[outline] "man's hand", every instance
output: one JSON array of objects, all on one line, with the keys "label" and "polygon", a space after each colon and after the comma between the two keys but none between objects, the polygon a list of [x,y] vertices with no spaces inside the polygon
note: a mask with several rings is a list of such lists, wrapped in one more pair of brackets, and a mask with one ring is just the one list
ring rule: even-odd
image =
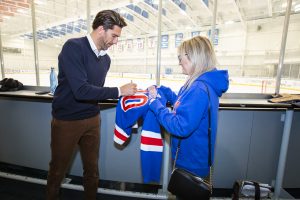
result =
[{"label": "man's hand", "polygon": [[120,87],[121,95],[122,96],[127,96],[134,95],[137,91],[137,84],[133,83],[130,83],[126,84]]}]

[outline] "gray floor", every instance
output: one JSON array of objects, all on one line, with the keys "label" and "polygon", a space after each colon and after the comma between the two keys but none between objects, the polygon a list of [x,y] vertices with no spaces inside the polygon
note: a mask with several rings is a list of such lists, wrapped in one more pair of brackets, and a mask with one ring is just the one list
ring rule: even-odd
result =
[{"label": "gray floor", "polygon": [[[3,200],[44,200],[45,198],[45,185],[30,183],[22,181],[18,181],[10,179],[0,177],[0,199]],[[61,200],[83,200],[83,192],[81,191],[65,189],[61,189]],[[103,200],[147,200],[145,199],[127,197],[108,195],[102,194],[98,194],[96,199]]]},{"label": "gray floor", "polygon": [[[18,181],[10,179],[0,177],[0,199],[3,200],[44,200],[45,198],[45,186],[43,185],[30,183],[22,181]],[[81,191],[72,190],[66,189],[62,189],[62,191],[61,200],[82,200],[83,198],[83,192]],[[102,200],[148,200],[146,199],[129,197],[117,196],[110,195],[98,194],[97,199]],[[214,197],[210,199],[213,200],[231,200],[231,198],[225,197],[227,198],[221,197]],[[252,198],[243,198],[243,200],[247,200],[248,199],[250,200]],[[172,197],[168,200],[172,200],[176,198]]]}]

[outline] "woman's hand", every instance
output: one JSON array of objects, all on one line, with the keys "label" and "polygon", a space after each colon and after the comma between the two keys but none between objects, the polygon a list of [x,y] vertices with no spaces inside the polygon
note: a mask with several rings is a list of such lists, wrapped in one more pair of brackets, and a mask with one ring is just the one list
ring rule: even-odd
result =
[{"label": "woman's hand", "polygon": [[148,92],[149,92],[148,96],[150,100],[152,99],[156,99],[157,95],[157,90],[156,86],[151,86],[149,87],[148,88]]}]

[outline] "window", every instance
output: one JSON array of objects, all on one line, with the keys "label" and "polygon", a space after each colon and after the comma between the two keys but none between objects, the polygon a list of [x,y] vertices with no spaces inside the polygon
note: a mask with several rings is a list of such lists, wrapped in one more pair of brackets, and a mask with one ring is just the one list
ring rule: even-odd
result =
[{"label": "window", "polygon": [[[183,75],[177,59],[177,47],[182,41],[197,35],[202,35],[210,38],[214,13],[214,1],[204,0],[162,0],[161,21],[159,23],[159,0],[142,0],[132,1],[120,0],[116,1],[108,0],[99,1],[91,0],[88,11],[87,8],[87,1],[69,0],[64,1],[52,0],[35,0],[35,16],[38,56],[37,60],[40,85],[49,86],[49,71],[51,67],[57,68],[57,57],[64,43],[68,38],[85,36],[91,28],[91,23],[96,13],[104,9],[114,9],[124,17],[128,25],[124,29],[117,45],[112,46],[108,51],[112,60],[111,67],[106,82],[106,86],[119,86],[127,82],[134,81],[143,89],[156,83],[156,71],[160,69],[160,84],[168,86],[177,91],[183,84],[187,77]],[[216,19],[214,46],[217,56],[219,69],[225,69],[229,71],[230,79],[229,93],[275,93],[285,15],[287,6],[285,1],[239,0],[241,1],[223,0],[218,1]],[[2,49],[5,77],[11,77],[17,79],[26,85],[36,85],[35,57],[33,41],[31,9],[29,0],[21,0],[17,1],[6,1],[0,2],[1,8],[7,10],[0,12]],[[280,93],[300,93],[300,46],[298,37],[300,33],[300,0],[294,0],[292,5],[281,77],[281,84]],[[158,26],[161,22],[160,35],[158,33]],[[87,12],[90,17],[87,23]]]},{"label": "window", "polygon": [[0,15],[2,47],[1,52],[3,56],[4,69],[5,77],[9,78],[13,78],[18,80],[26,85],[35,85],[36,83],[35,76],[30,75],[34,70],[35,67],[34,62],[34,52],[32,46],[32,35],[29,34],[32,33],[32,22],[30,4],[27,0],[21,1],[4,1],[0,3],[2,11]]},{"label": "window", "polygon": [[43,86],[50,86],[49,78],[50,72],[51,67],[54,67],[56,72],[58,73],[58,56],[64,43],[70,38],[77,37],[81,37],[87,35],[86,8],[86,1],[69,0],[67,1],[36,1],[36,21],[37,43],[39,55],[38,54],[39,63],[40,85]]}]

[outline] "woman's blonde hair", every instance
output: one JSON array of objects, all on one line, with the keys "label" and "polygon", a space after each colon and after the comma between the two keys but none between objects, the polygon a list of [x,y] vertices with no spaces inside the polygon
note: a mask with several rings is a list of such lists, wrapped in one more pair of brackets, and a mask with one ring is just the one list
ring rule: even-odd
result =
[{"label": "woman's blonde hair", "polygon": [[189,77],[184,86],[188,89],[194,81],[202,74],[206,72],[210,71],[216,67],[217,62],[215,53],[212,45],[209,39],[205,37],[201,36],[197,36],[183,42],[178,48],[178,54],[181,55],[185,55],[185,53],[190,61],[191,61],[193,70],[192,74],[189,75]]}]

